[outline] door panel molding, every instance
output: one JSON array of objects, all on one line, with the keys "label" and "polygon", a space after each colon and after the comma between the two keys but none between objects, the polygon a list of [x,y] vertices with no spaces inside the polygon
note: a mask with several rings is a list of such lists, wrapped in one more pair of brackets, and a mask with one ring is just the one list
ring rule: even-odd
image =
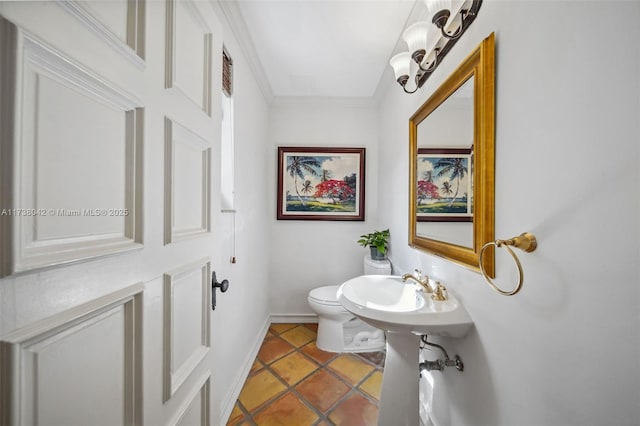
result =
[{"label": "door panel molding", "polygon": [[[175,269],[164,274],[163,330],[163,403],[171,398],[209,352],[210,346],[210,308],[209,303],[211,299],[209,278],[211,270],[211,263],[206,257],[198,261]],[[196,338],[191,341],[187,341],[184,336],[190,333]],[[177,350],[184,352],[185,348],[189,352],[178,358]],[[198,316],[193,314],[197,309],[201,310]],[[179,337],[183,338],[181,342],[177,342]]]},{"label": "door panel molding", "polygon": [[[3,251],[0,270],[0,277],[31,270],[142,248],[142,163],[143,113],[142,102],[135,96],[123,90],[1,17],[0,31],[12,35],[10,41],[0,47],[0,54],[8,61],[2,71],[4,84],[0,88],[0,98],[12,100],[10,105],[3,104],[1,122],[9,127],[3,135],[3,147],[0,153],[0,167],[7,185],[3,185],[3,236],[7,249]],[[124,168],[104,168],[104,174],[92,173],[89,164],[106,161],[80,155],[62,156],[63,148],[80,148],[87,152],[96,148],[116,156],[111,161],[124,163]],[[97,201],[102,195],[91,188],[112,180],[123,185],[114,189],[120,195],[112,195],[119,205],[84,205],[88,193]],[[70,194],[73,189],[55,182],[64,177],[69,183],[78,183],[86,190],[72,199]],[[60,200],[71,201],[71,205],[52,205]],[[85,170],[82,176],[70,177],[66,175]],[[4,75],[14,78],[6,83]],[[93,131],[101,126],[102,132]],[[47,153],[55,153],[54,159]]]},{"label": "door panel molding", "polygon": [[[2,411],[0,423],[4,425],[36,424],[43,411],[49,413],[54,402],[67,402],[71,407],[77,403],[66,393],[58,391],[66,385],[55,378],[63,372],[75,372],[84,368],[96,368],[103,365],[105,354],[87,351],[88,346],[81,344],[88,340],[94,342],[104,340],[104,349],[112,349],[112,355],[121,354],[120,371],[109,371],[108,376],[113,377],[113,383],[121,388],[121,398],[115,405],[123,410],[118,418],[127,425],[142,425],[142,345],[143,339],[142,316],[142,296],[144,289],[144,283],[137,283],[34,323],[4,336],[0,342],[0,383]],[[96,384],[94,379],[83,380],[71,374],[63,379],[72,383],[90,395],[95,393],[95,389],[104,383]],[[60,353],[68,353],[83,361],[75,364],[60,363]],[[69,416],[83,414],[80,409],[54,413],[63,421],[69,421]],[[113,330],[112,341],[105,335],[104,330]],[[82,382],[91,388],[86,390],[77,382]],[[85,422],[91,423],[91,419],[84,418]],[[114,324],[122,327],[114,330]],[[105,420],[96,418],[95,423]]]},{"label": "door panel molding", "polygon": [[[16,166],[14,161],[16,147],[14,143],[18,129],[18,123],[14,111],[17,92],[16,86],[19,43],[18,30],[16,26],[0,16],[0,63],[0,180],[4,183],[0,189],[0,205],[4,208],[11,209],[16,208],[13,201],[16,191],[14,177]],[[13,272],[13,263],[12,259],[14,235],[13,220],[3,216],[0,220],[0,278],[9,275]]]},{"label": "door panel molding", "polygon": [[[183,96],[191,101],[211,117],[212,109],[212,32],[198,10],[196,5],[189,0],[166,0],[166,10],[165,85],[165,89],[174,89]],[[192,56],[181,57],[182,52],[193,52],[193,47],[202,44],[201,56],[192,57]],[[181,22],[178,16],[178,7],[182,8],[185,13],[180,15],[185,19],[189,19],[189,22]],[[185,32],[199,30],[197,34],[187,34],[183,37],[181,32]],[[191,75],[191,70],[199,70],[203,70],[196,75]]]},{"label": "door panel molding", "polygon": [[146,0],[125,0],[127,4],[127,13],[126,22],[122,23],[126,26],[126,34],[124,38],[102,21],[91,8],[90,2],[75,0],[57,0],[58,4],[66,11],[77,19],[102,40],[137,67],[140,69],[145,69],[145,32],[146,10]]},{"label": "door panel molding", "polygon": [[[204,139],[168,117],[165,117],[165,168],[164,172],[165,180],[165,245],[188,238],[196,237],[210,232],[211,226],[210,189],[211,175],[211,151],[210,144]],[[192,163],[187,167],[179,168],[177,157],[177,150],[184,150],[191,157],[182,160]],[[195,177],[183,176],[180,170],[200,175]],[[197,217],[183,217],[187,212]],[[191,180],[180,185],[176,181]],[[184,203],[180,202],[182,196],[188,201]],[[193,205],[187,205],[190,201]]]},{"label": "door panel molding", "polygon": [[210,414],[209,403],[208,403],[210,395],[210,378],[211,374],[208,370],[200,378],[185,400],[177,410],[177,414],[174,420],[170,421],[168,425],[176,426],[180,425],[185,418],[189,409],[197,402],[201,403],[199,412],[200,416],[200,426],[210,426]]}]

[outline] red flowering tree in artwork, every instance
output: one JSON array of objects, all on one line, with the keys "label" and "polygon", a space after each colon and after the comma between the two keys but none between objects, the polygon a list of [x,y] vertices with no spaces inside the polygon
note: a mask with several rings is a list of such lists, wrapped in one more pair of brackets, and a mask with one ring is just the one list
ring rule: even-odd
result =
[{"label": "red flowering tree in artwork", "polygon": [[441,198],[438,186],[432,182],[425,180],[419,180],[417,183],[417,192],[418,204],[419,204],[426,199],[437,199]]},{"label": "red flowering tree in artwork", "polygon": [[331,198],[334,205],[338,201],[343,201],[355,197],[355,191],[343,180],[326,180],[316,185],[316,191],[313,197],[322,198]]}]

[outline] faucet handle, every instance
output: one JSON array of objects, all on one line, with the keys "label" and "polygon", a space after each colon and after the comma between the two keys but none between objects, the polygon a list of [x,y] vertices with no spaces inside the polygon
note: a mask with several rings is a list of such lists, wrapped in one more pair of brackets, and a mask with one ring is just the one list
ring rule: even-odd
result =
[{"label": "faucet handle", "polygon": [[427,275],[423,274],[421,270],[419,269],[415,269],[415,272],[417,276],[416,278],[423,284],[425,284],[428,286],[430,281],[430,277]]},{"label": "faucet handle", "polygon": [[443,285],[438,281],[436,281],[436,287],[432,295],[432,299],[435,301],[444,301],[448,300],[448,298],[446,294],[446,287]]}]

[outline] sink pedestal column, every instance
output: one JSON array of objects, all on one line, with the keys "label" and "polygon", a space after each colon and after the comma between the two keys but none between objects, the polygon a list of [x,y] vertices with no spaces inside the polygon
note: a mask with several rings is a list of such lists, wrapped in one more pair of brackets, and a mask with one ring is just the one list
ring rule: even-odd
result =
[{"label": "sink pedestal column", "polygon": [[383,372],[383,378],[379,410],[378,426],[415,426],[420,425],[419,412],[419,351],[420,337],[411,333],[400,333],[386,332],[387,348],[385,364]]}]

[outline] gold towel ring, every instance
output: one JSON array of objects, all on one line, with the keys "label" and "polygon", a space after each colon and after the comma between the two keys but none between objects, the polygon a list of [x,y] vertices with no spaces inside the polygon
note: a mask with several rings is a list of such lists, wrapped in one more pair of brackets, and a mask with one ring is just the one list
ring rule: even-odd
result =
[{"label": "gold towel ring", "polygon": [[[510,247],[513,246],[518,248],[526,252],[533,252],[537,247],[537,240],[533,234],[526,232],[519,236],[506,240],[498,240],[484,244],[479,254],[479,265],[483,276],[489,285],[497,292],[503,295],[508,296],[514,295],[520,291],[523,284],[524,276],[521,263],[516,255]],[[497,248],[505,246],[504,247],[512,257],[514,260],[518,269],[519,278],[518,283],[512,291],[505,291],[496,286],[484,269],[483,255],[486,249],[492,245]]]}]

